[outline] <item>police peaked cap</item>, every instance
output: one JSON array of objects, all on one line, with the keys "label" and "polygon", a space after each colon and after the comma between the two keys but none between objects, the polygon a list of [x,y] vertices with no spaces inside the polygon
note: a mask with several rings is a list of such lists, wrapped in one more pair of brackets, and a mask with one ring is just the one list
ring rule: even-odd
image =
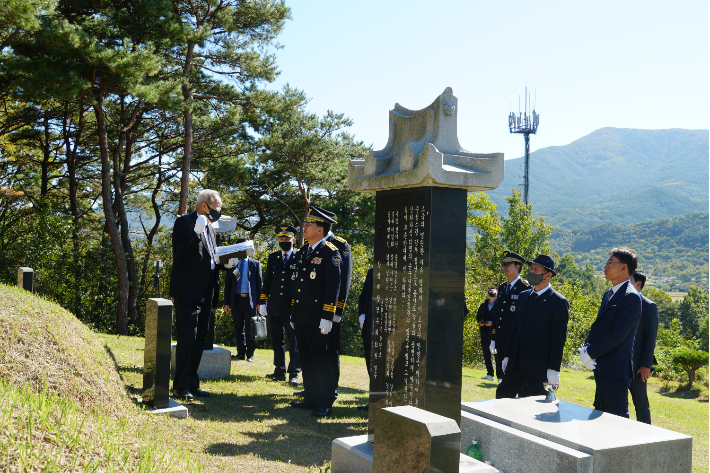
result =
[{"label": "police peaked cap", "polygon": [[528,263],[528,261],[524,258],[516,253],[507,250],[503,252],[503,258],[501,262],[504,263],[517,263],[522,265],[524,263]]},{"label": "police peaked cap", "polygon": [[334,217],[335,215],[334,213],[321,208],[314,205],[310,205],[308,211],[309,214],[307,218],[307,222],[317,222],[328,223],[332,224],[337,223]]},{"label": "police peaked cap", "polygon": [[552,273],[553,276],[556,276],[555,265],[555,261],[552,257],[545,255],[540,254],[532,261],[528,261],[529,264],[536,264],[541,266]]},{"label": "police peaked cap", "polygon": [[296,228],[290,225],[286,224],[285,224],[280,225],[275,227],[275,232],[277,235],[277,237],[285,236],[290,237],[294,237],[297,233],[297,232]]}]

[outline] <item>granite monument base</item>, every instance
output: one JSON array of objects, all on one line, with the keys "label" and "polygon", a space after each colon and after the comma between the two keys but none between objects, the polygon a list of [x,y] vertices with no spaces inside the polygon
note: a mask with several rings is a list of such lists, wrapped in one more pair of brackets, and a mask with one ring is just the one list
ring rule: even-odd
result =
[{"label": "granite monument base", "polygon": [[[230,375],[231,363],[231,351],[217,345],[213,345],[211,350],[204,350],[202,356],[199,368],[197,372],[198,376],[201,380],[214,379],[224,379]],[[176,352],[176,344],[172,343],[171,366],[170,371],[171,375],[171,379],[174,379]]]},{"label": "granite monument base", "polygon": [[146,407],[146,412],[157,415],[167,415],[171,417],[182,419],[187,418],[188,414],[188,409],[184,406],[172,399],[168,399],[169,404],[168,407],[155,409],[157,408]]},{"label": "granite monument base", "polygon": [[546,402],[543,395],[525,398],[467,402],[462,403],[461,426],[461,451],[465,450],[475,438],[482,450],[483,458],[507,473],[564,472],[625,473],[692,472],[692,437],[563,401]]},{"label": "granite monument base", "polygon": [[26,267],[18,267],[18,287],[33,293],[33,284],[34,272],[32,268]]},{"label": "granite monument base", "polygon": [[[368,441],[368,435],[362,435],[334,439],[332,443],[331,456],[331,471],[334,473],[372,473],[372,468],[374,445]],[[478,461],[463,454],[459,454],[459,473],[498,473],[499,470],[482,462]]]}]

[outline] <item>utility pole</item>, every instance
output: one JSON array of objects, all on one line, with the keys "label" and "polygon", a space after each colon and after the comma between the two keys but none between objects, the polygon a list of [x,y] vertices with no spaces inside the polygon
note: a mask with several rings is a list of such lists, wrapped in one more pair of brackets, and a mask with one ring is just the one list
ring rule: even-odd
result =
[{"label": "utility pole", "polygon": [[[518,115],[511,111],[508,117],[509,123],[509,129],[510,133],[520,134],[524,135],[525,147],[524,176],[523,191],[523,198],[526,205],[528,204],[529,190],[529,154],[530,148],[529,143],[531,134],[536,134],[539,123],[539,117],[534,108],[536,104],[530,104],[531,99],[528,95],[527,86],[525,89],[525,103],[522,112],[520,109],[520,96],[519,99],[519,108]],[[530,109],[530,114],[527,113]]]}]

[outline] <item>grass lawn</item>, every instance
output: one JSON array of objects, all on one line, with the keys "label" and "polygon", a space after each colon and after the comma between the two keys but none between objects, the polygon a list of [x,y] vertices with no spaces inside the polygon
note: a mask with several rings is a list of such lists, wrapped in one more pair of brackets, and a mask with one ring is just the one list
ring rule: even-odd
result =
[{"label": "grass lawn", "polygon": [[[368,383],[364,359],[341,356],[340,395],[334,406],[332,418],[318,419],[310,416],[310,411],[289,407],[293,390],[287,383],[269,381],[263,376],[273,371],[271,351],[257,349],[253,363],[232,360],[231,376],[225,380],[203,382],[202,388],[211,392],[211,397],[188,403],[189,417],[185,421],[163,417],[150,421],[151,436],[168,450],[184,453],[185,457],[193,459],[208,471],[281,472],[324,470],[330,464],[331,442],[334,438],[364,434],[367,429],[367,414],[354,407],[367,402]],[[649,394],[654,425],[693,436],[693,472],[708,472],[708,390],[703,385],[691,391],[661,391],[659,381],[654,378],[650,380]],[[143,338],[99,335],[113,355],[131,397],[138,399],[142,384]],[[563,370],[561,374],[562,386],[557,398],[590,407],[594,394],[594,382],[589,372]],[[463,368],[462,401],[494,399],[496,384],[481,379],[485,371]]]}]

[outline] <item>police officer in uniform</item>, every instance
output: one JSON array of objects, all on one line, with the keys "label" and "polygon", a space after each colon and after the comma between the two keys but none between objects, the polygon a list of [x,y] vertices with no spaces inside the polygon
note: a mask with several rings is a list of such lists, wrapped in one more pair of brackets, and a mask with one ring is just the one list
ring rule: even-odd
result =
[{"label": "police officer in uniform", "polygon": [[[273,373],[265,376],[275,381],[285,381],[287,372],[289,376],[289,384],[295,386],[299,384],[299,375],[301,368],[296,339],[294,331],[289,322],[291,301],[296,270],[296,252],[294,247],[296,230],[293,226],[284,224],[274,227],[280,249],[269,255],[263,278],[261,300],[261,311],[268,319],[274,354],[273,361],[275,368]],[[285,354],[286,350],[285,341],[288,337],[289,353],[289,363],[286,367]]]},{"label": "police officer in uniform", "polygon": [[308,243],[301,248],[296,255],[296,273],[290,319],[295,332],[301,361],[304,391],[303,401],[292,401],[291,406],[311,409],[313,416],[324,417],[330,415],[332,405],[335,399],[336,382],[328,346],[341,284],[341,256],[336,246],[325,240],[335,219],[323,213],[316,208],[310,207],[308,216],[303,226],[304,236]]},{"label": "police officer in uniform", "polygon": [[[333,244],[338,250],[341,256],[341,281],[338,299],[336,306],[336,310],[333,320],[334,324],[329,334],[329,351],[334,371],[336,386],[335,397],[337,398],[337,389],[340,375],[339,352],[341,337],[341,320],[349,292],[352,275],[353,261],[351,247],[345,239],[335,235],[330,231],[324,240]],[[310,208],[328,216],[335,222],[335,214],[311,204]]]},{"label": "police officer in uniform", "polygon": [[504,251],[501,263],[507,282],[500,285],[497,291],[498,295],[494,307],[494,317],[491,338],[492,340],[489,347],[491,353],[495,355],[496,369],[496,375],[500,384],[504,375],[502,364],[510,337],[513,323],[515,316],[516,306],[520,293],[530,287],[520,276],[523,263],[527,262],[523,257],[511,251]]}]

